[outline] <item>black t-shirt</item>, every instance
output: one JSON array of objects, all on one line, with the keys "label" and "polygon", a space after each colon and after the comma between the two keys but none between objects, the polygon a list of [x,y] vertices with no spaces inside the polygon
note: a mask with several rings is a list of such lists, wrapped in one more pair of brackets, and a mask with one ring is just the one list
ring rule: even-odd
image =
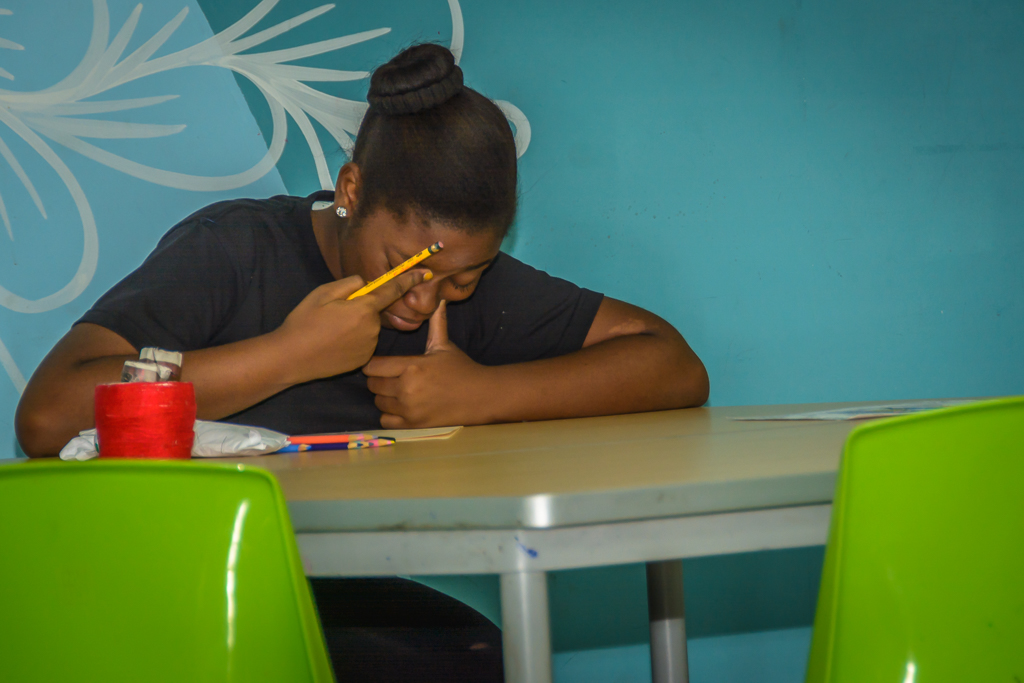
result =
[{"label": "black t-shirt", "polygon": [[[171,229],[141,266],[104,295],[78,322],[94,323],[117,333],[138,349],[151,345],[169,350],[190,351],[239,341],[273,331],[311,290],[334,280],[316,243],[310,213],[314,200],[332,200],[332,193],[318,193],[306,198],[279,196],[264,200],[238,200],[218,203],[202,209]],[[472,297],[448,306],[449,339],[478,363],[492,366],[559,356],[581,348],[603,296],[542,273],[501,252],[484,273]],[[224,420],[269,428],[292,434],[378,428],[380,415],[361,371],[355,371],[294,386]],[[413,333],[382,329],[375,355],[416,355],[424,352],[428,327],[426,323]]]}]

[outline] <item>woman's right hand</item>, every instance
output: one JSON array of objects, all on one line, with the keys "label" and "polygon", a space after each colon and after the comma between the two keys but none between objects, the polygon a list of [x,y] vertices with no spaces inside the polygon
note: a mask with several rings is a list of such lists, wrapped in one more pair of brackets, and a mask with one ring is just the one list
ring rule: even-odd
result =
[{"label": "woman's right hand", "polygon": [[[270,333],[222,345],[185,352],[181,380],[195,384],[199,419],[217,420],[245,409],[293,385],[346,372],[366,365],[375,349],[380,327],[380,312],[412,288],[432,276],[429,269],[411,270],[366,295],[347,302],[347,297],[364,285],[360,277],[351,277],[321,286],[305,297],[278,329]],[[24,450],[31,456],[56,454],[79,431],[93,426],[93,396],[97,384],[119,381],[123,361],[138,358],[138,350],[119,334],[93,323],[75,324],[39,365],[25,389],[16,414],[16,432]]]},{"label": "woman's right hand", "polygon": [[287,367],[288,383],[295,384],[336,375],[362,367],[369,361],[375,350],[381,325],[379,314],[413,287],[432,277],[430,270],[419,268],[402,274],[367,294],[348,301],[349,296],[366,284],[360,276],[352,276],[320,286],[305,297],[272,335],[280,346],[282,357]]}]

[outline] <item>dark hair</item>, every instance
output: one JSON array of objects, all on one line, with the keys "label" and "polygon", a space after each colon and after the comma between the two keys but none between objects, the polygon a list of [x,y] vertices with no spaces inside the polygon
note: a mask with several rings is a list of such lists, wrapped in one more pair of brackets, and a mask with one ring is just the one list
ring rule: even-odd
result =
[{"label": "dark hair", "polygon": [[464,231],[498,230],[504,235],[515,218],[517,171],[514,137],[505,116],[495,104],[477,92],[463,85],[462,72],[449,49],[433,44],[421,44],[408,48],[372,73],[368,99],[370,105],[357,135],[352,160],[361,170],[362,184],[358,213],[362,215],[381,206],[401,216],[412,210],[427,218],[451,224]]}]

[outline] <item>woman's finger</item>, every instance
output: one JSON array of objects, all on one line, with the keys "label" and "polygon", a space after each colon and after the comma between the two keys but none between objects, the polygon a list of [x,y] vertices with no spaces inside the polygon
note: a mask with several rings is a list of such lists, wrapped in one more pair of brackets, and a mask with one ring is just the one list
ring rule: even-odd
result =
[{"label": "woman's finger", "polygon": [[375,377],[368,377],[367,385],[370,391],[376,395],[381,396],[398,397],[401,386],[400,379],[392,377]]},{"label": "woman's finger", "polygon": [[376,394],[374,402],[377,408],[383,413],[399,414],[403,413],[401,404],[398,399],[389,396],[377,395]]},{"label": "woman's finger", "polygon": [[384,413],[381,417],[381,426],[386,429],[403,429],[408,428],[408,424],[405,419],[398,415]]},{"label": "woman's finger", "polygon": [[397,377],[403,373],[408,366],[414,362],[417,357],[401,356],[375,356],[363,367],[363,372],[369,377]]},{"label": "woman's finger", "polygon": [[318,289],[319,303],[323,305],[333,301],[344,301],[353,293],[366,284],[362,277],[354,275],[339,280],[322,285]]},{"label": "woman's finger", "polygon": [[364,296],[371,300],[376,310],[382,311],[400,298],[413,287],[433,277],[432,272],[427,269],[413,269],[396,277]]},{"label": "woman's finger", "polygon": [[442,300],[429,320],[429,325],[428,336],[425,349],[426,353],[445,349],[448,345],[449,340],[448,335],[447,320],[446,301]]}]

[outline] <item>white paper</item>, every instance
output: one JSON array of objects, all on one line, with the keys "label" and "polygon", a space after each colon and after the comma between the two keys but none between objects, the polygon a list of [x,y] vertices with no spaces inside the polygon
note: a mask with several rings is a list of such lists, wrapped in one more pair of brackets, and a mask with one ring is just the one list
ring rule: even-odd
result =
[{"label": "white paper", "polygon": [[774,416],[734,417],[730,419],[741,421],[815,420],[820,421],[837,421],[889,417],[914,413],[961,405],[974,402],[970,399],[950,399],[948,400],[928,400],[870,405]]},{"label": "white paper", "polygon": [[[247,456],[271,453],[278,450],[288,443],[288,435],[268,429],[226,423],[196,420],[195,425],[195,438],[192,450],[192,458]],[[60,459],[83,461],[98,457],[96,429],[83,430],[60,451]]]}]

